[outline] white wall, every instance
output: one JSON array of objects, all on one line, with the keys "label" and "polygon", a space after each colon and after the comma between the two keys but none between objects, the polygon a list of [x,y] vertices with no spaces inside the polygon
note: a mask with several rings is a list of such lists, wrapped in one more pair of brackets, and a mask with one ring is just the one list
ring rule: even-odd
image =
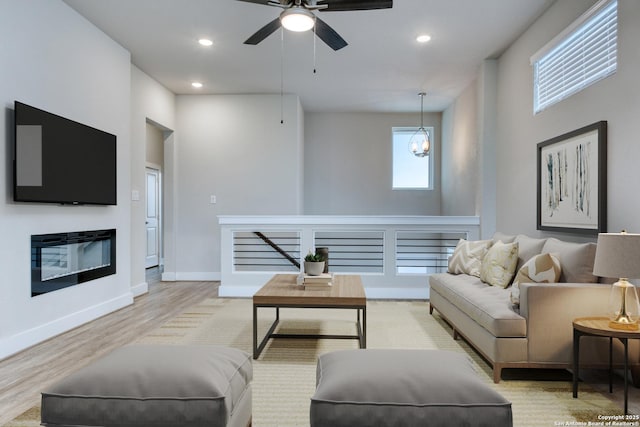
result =
[{"label": "white wall", "polygon": [[636,0],[619,0],[618,23],[618,72],[536,115],[533,115],[532,98],[532,68],[529,63],[530,56],[590,7],[595,1],[560,0],[553,4],[499,59],[498,104],[497,185],[497,228],[508,233],[540,234],[536,230],[536,144],[551,138],[601,120],[608,121],[608,231],[618,231],[624,228],[630,231],[640,232],[640,194],[637,189],[640,178],[638,163],[640,152],[638,119],[640,115],[640,85],[637,80],[640,73],[640,58],[638,47],[640,36],[640,3]]},{"label": "white wall", "polygon": [[420,122],[420,114],[374,113],[305,113],[304,192],[304,213],[314,215],[332,214],[341,215],[440,215],[440,139],[441,113],[424,113],[424,126],[434,126],[435,176],[435,190],[392,190],[392,152],[391,137],[392,127],[417,126]]},{"label": "white wall", "polygon": [[476,202],[479,159],[478,150],[479,144],[477,110],[477,81],[474,80],[443,113],[442,176],[442,215],[478,215]]},{"label": "white wall", "polygon": [[442,215],[476,215],[481,217],[481,238],[488,238],[496,232],[495,222],[496,210],[495,194],[496,190],[496,128],[498,119],[496,110],[497,82],[497,61],[492,59],[484,60],[479,69],[477,79],[470,84],[443,113],[442,186]]},{"label": "white wall", "polygon": [[497,231],[496,226],[496,170],[497,122],[498,124],[497,103],[498,65],[497,59],[485,59],[482,64],[478,77],[477,98],[478,120],[478,152],[479,156],[478,163],[478,191],[476,195],[477,212],[481,219],[481,238],[489,238]]},{"label": "white wall", "polygon": [[159,127],[152,122],[147,121],[145,128],[145,135],[146,155],[145,159],[147,164],[156,165],[160,167],[164,164],[164,148],[165,132],[163,128]]},{"label": "white wall", "polygon": [[[146,292],[147,286],[145,279],[146,235],[145,218],[145,199],[146,135],[147,120],[151,120],[168,131],[175,129],[175,95],[135,66],[130,66],[131,74],[131,191],[137,191],[140,196],[140,200],[131,202],[131,284],[136,295]],[[165,168],[164,172],[165,200],[169,207],[173,206],[175,183],[175,178],[173,162],[176,137],[174,133],[165,143]],[[164,256],[171,265],[175,265],[173,245],[174,240],[173,231],[174,213],[170,208],[165,211],[165,244],[167,251]],[[129,200],[132,194],[127,194]]]},{"label": "white wall", "polygon": [[[0,235],[3,243],[0,247],[1,296],[0,301],[0,358],[133,302],[130,286],[130,203],[129,199],[130,177],[129,147],[130,143],[130,58],[130,54],[59,0],[3,0],[0,4],[0,103],[5,108],[0,118],[0,132],[5,146],[0,152],[0,166],[4,180],[4,196],[0,201]],[[117,135],[118,206],[63,206],[44,204],[14,203],[12,194],[13,104],[14,99]],[[30,235],[107,228],[117,228],[117,274],[32,298],[30,292]]]},{"label": "white wall", "polygon": [[[220,278],[220,230],[216,215],[239,215],[300,214],[302,177],[300,160],[302,156],[301,106],[297,96],[286,95],[284,99],[284,124],[280,123],[280,95],[181,95],[176,98],[177,126],[180,136],[176,146],[176,184],[175,264],[166,263],[164,278],[182,280],[215,280]],[[217,203],[212,205],[209,198],[216,195]]]}]

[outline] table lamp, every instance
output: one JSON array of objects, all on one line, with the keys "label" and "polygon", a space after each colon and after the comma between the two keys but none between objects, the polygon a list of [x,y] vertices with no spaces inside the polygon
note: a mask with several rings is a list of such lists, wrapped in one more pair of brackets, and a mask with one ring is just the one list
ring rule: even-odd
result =
[{"label": "table lamp", "polygon": [[600,233],[598,237],[593,274],[600,277],[617,278],[617,282],[613,283],[611,288],[608,313],[610,318],[609,326],[614,329],[633,330],[638,330],[638,321],[640,309],[636,287],[627,280],[640,278],[640,234],[633,234],[624,232],[618,233]]}]

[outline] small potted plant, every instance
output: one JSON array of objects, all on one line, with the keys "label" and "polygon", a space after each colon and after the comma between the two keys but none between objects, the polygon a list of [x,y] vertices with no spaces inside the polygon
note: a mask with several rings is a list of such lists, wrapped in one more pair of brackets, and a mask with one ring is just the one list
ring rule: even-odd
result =
[{"label": "small potted plant", "polygon": [[323,256],[319,254],[315,254],[310,251],[305,257],[304,261],[304,270],[307,275],[316,276],[320,275],[324,270],[324,266],[325,262]]}]

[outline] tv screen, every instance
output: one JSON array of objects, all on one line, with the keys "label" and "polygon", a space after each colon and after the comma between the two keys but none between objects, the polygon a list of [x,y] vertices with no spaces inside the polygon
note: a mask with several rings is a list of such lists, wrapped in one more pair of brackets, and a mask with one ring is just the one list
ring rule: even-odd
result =
[{"label": "tv screen", "polygon": [[116,205],[117,201],[116,144],[116,135],[105,132],[16,101],[15,106],[14,194],[14,200],[22,202],[38,202],[68,204],[83,204]]}]

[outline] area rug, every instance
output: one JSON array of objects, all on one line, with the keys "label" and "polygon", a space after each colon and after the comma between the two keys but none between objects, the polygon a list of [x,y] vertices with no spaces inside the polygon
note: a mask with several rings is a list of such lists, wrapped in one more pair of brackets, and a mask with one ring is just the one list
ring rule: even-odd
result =
[{"label": "area rug", "polygon": [[[570,376],[564,371],[545,372],[534,370],[523,372],[502,371],[510,377],[497,384],[493,384],[491,368],[462,340],[453,341],[451,329],[438,315],[429,316],[427,303],[418,301],[369,301],[367,312],[367,348],[409,348],[450,350],[464,353],[471,358],[481,379],[512,402],[514,426],[588,425],[602,415],[621,414],[621,409],[606,397],[585,383],[581,383],[579,399],[572,398]],[[258,360],[254,361],[253,427],[295,427],[308,426],[310,400],[315,388],[317,356],[323,353],[336,350],[357,348],[357,340],[338,340],[277,339],[269,341]],[[215,298],[206,300],[192,307],[148,335],[139,339],[139,343],[186,344],[220,344],[252,352],[252,304],[250,299]],[[281,309],[280,333],[355,334],[355,310]],[[34,407],[9,423],[5,427],[30,427],[39,425],[39,407]],[[274,309],[259,309],[259,334],[264,335],[275,315]]]}]

